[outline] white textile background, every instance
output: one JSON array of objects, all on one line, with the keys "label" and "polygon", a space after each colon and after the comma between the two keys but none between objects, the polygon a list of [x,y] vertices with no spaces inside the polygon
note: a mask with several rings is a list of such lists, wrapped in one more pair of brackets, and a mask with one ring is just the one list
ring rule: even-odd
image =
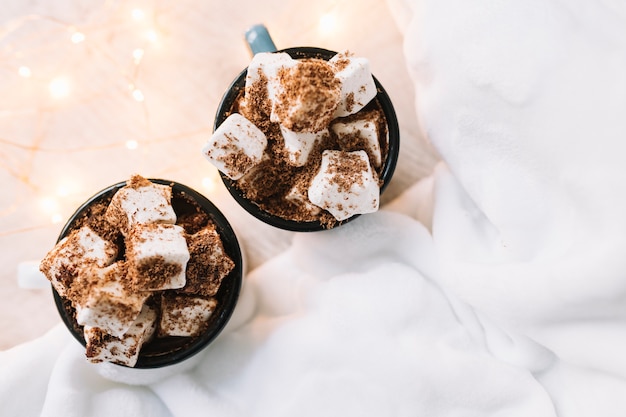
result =
[{"label": "white textile background", "polygon": [[626,4],[618,2],[550,1],[507,2],[446,0],[395,0],[388,2],[404,34],[404,55],[413,81],[420,124],[445,161],[426,179],[416,183],[383,210],[326,233],[295,235],[290,248],[251,271],[236,316],[225,333],[201,355],[197,368],[169,376],[140,373],[124,375],[111,368],[86,365],[82,351],[59,326],[40,339],[1,353],[0,401],[7,415],[54,415],[259,416],[509,416],[626,416],[626,258],[620,253],[626,246],[626,166],[622,162],[626,144]]},{"label": "white textile background", "polygon": [[[589,366],[625,375],[626,359],[615,356],[626,337],[626,257],[622,256],[626,243],[626,170],[623,159],[626,152],[626,76],[626,5],[622,2],[588,2],[534,1],[513,4],[484,1],[424,1],[393,4],[407,8],[401,15],[414,17],[405,27],[405,53],[416,88],[416,105],[422,125],[455,176],[462,191],[436,195],[437,213],[433,223],[433,239],[440,255],[441,279],[461,298],[502,323],[529,333],[564,355]],[[622,342],[614,345],[602,337],[610,334]]]}]

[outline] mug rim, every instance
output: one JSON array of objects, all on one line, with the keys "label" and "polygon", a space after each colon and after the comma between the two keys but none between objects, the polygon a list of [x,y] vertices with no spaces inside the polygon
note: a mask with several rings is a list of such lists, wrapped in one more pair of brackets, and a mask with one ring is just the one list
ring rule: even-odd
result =
[{"label": "mug rim", "polygon": [[[265,211],[251,200],[247,199],[236,186],[237,181],[231,179],[220,171],[219,174],[226,188],[239,205],[250,214],[267,224],[285,230],[299,232],[309,232],[334,229],[359,217],[362,214],[356,214],[342,221],[337,221],[335,226],[329,229],[319,221],[297,221],[283,218]],[[377,94],[375,98],[378,102],[386,118],[388,150],[387,155],[382,168],[380,177],[383,181],[380,187],[380,196],[391,182],[399,157],[400,137],[399,126],[397,116],[389,95],[376,77],[371,74],[377,89]],[[246,66],[231,83],[220,101],[215,114],[213,132],[219,127],[230,114],[230,109],[245,85],[247,70]],[[281,49],[271,53],[288,53],[293,59],[318,58],[327,61],[339,53],[325,48],[303,46]]]},{"label": "mug rim", "polygon": [[[136,365],[132,366],[111,362],[112,364],[132,369],[143,369],[158,368],[176,364],[192,357],[208,346],[222,331],[231,318],[237,303],[243,283],[243,256],[238,239],[232,227],[226,218],[221,212],[208,198],[186,185],[173,181],[161,179],[147,178],[153,183],[172,186],[172,194],[177,193],[185,194],[191,197],[209,217],[215,225],[224,246],[224,250],[233,261],[236,267],[225,277],[223,282],[231,283],[228,287],[221,286],[215,297],[220,299],[218,306],[211,316],[217,314],[210,327],[200,335],[189,339],[188,343],[184,343],[176,350],[162,354],[156,354],[142,357],[141,350]],[[58,236],[57,243],[67,236],[75,228],[75,223],[88,208],[99,201],[115,194],[118,190],[127,185],[127,181],[121,181],[105,188],[95,194],[84,202],[69,218]],[[51,285],[53,295],[57,309],[63,322],[73,336],[81,345],[86,346],[84,334],[68,309],[67,300],[58,294],[55,288]]]}]

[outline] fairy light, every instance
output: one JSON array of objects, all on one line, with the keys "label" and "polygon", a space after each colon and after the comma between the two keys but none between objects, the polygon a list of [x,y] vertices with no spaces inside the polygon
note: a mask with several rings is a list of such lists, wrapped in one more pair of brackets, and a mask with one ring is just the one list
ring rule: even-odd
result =
[{"label": "fairy light", "polygon": [[70,39],[72,43],[76,44],[80,43],[84,41],[86,37],[85,36],[82,32],[75,32],[71,35]]},{"label": "fairy light", "polygon": [[[43,139],[34,141],[28,152],[35,156],[40,152],[53,152],[57,154],[64,152],[64,146],[48,142],[56,136],[56,131],[48,135],[48,120],[54,121],[54,126],[62,126],[67,116],[53,100],[64,100],[64,104],[96,103],[102,96],[101,88],[106,88],[106,94],[119,94],[131,103],[144,103],[153,97],[141,77],[146,75],[139,68],[140,64],[147,64],[144,58],[156,52],[169,37],[168,26],[162,27],[157,23],[168,19],[159,19],[159,9],[151,10],[142,8],[104,9],[112,14],[105,16],[105,20],[75,22],[76,26],[54,20],[55,25],[41,37],[36,37],[39,32],[33,32],[33,38],[41,43],[32,48],[22,48],[7,35],[26,24],[36,24],[40,21],[50,21],[44,16],[33,15],[25,17],[13,27],[0,24],[0,31],[8,42],[5,49],[9,52],[4,58],[23,91],[36,97],[30,97],[33,103],[42,103],[40,109],[46,112],[36,129]],[[8,172],[17,180],[31,187],[35,194],[28,207],[40,215],[45,225],[60,223],[67,218],[67,208],[74,207],[80,190],[91,186],[87,176],[81,178],[85,183],[78,186],[70,176],[57,184],[38,184],[31,175],[35,171],[26,169]],[[170,141],[193,137],[197,132],[176,132],[166,139],[139,136],[134,130],[131,137],[141,137],[140,141],[132,139],[100,144],[91,148],[90,144],[69,144],[68,152],[96,151],[101,145],[104,149],[115,149],[130,152],[156,141]],[[216,170],[215,175],[210,174],[201,180],[203,189],[210,193],[218,189],[220,180]],[[139,105],[138,115],[143,111],[148,128],[150,123],[149,111],[156,106]],[[61,62],[53,58],[61,54],[68,58]],[[8,141],[20,143],[21,138],[8,137]],[[96,71],[92,71],[92,62],[100,65]],[[117,42],[109,44],[113,33]]]},{"label": "fairy light", "polygon": [[56,194],[57,196],[62,197],[66,197],[70,195],[71,194],[70,187],[69,187],[66,185],[60,185],[57,187]]},{"label": "fairy light", "polygon": [[56,198],[50,197],[42,197],[39,201],[39,206],[42,212],[46,214],[50,214],[55,213],[60,209],[60,205],[58,200]]},{"label": "fairy light", "polygon": [[50,212],[58,208],[58,201],[55,199],[51,197],[43,197],[42,199],[41,197],[39,204],[41,209],[45,212]]},{"label": "fairy light", "polygon": [[204,188],[208,193],[212,193],[216,189],[217,183],[216,179],[213,177],[204,177],[202,180],[202,185]]},{"label": "fairy light", "polygon": [[136,8],[131,11],[131,15],[134,20],[136,21],[140,21],[144,19],[145,17],[145,13],[142,9]]},{"label": "fairy light", "polygon": [[154,44],[158,42],[159,38],[159,37],[158,33],[153,29],[151,29],[145,32],[145,38],[150,42]]},{"label": "fairy light", "polygon": [[138,89],[134,89],[132,92],[132,98],[138,102],[143,102],[145,99],[144,95],[142,91]]},{"label": "fairy light", "polygon": [[319,25],[319,29],[322,34],[328,34],[334,32],[337,26],[337,20],[336,16],[333,12],[329,12],[324,14],[320,17],[318,25]]},{"label": "fairy light", "polygon": [[32,72],[30,68],[26,66],[20,66],[18,70],[18,75],[24,78],[30,78],[32,74]]},{"label": "fairy light", "polygon": [[64,98],[68,96],[70,92],[70,83],[66,77],[59,77],[52,80],[49,84],[49,91],[51,96],[55,99],[60,99]]},{"label": "fairy light", "polygon": [[137,48],[133,51],[132,55],[134,60],[135,65],[138,65],[141,61],[145,53],[145,51],[141,48]]},{"label": "fairy light", "polygon": [[79,184],[79,180],[75,177],[69,177],[61,179],[58,184],[56,188],[56,196],[60,198],[64,198],[79,193],[81,187]]}]

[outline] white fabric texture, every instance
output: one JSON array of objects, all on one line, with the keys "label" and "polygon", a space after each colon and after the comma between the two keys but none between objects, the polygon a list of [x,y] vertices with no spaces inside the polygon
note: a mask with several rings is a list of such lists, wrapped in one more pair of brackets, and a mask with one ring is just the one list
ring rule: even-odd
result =
[{"label": "white fabric texture", "polygon": [[626,148],[626,6],[621,2],[545,1],[508,2],[447,0],[389,1],[405,34],[405,56],[416,86],[416,101],[421,124],[445,161],[430,177],[418,183],[380,212],[366,215],[333,231],[296,235],[290,249],[250,273],[234,319],[223,334],[198,357],[195,369],[121,374],[114,368],[86,364],[81,347],[60,326],[34,342],[0,353],[0,415],[55,416],[374,416],[539,417],[626,416],[626,256],[626,165],[622,163]]},{"label": "white fabric texture", "polygon": [[515,326],[525,332],[540,324],[531,334],[565,356],[590,366],[626,376],[626,360],[616,361],[614,345],[594,336],[611,332],[623,342],[626,332],[623,323],[626,316],[626,258],[621,254],[626,245],[626,170],[623,162],[626,149],[626,77],[626,4],[622,2],[572,2],[550,1],[505,2],[417,1],[403,6],[415,16],[405,30],[405,52],[416,86],[416,101],[421,123],[459,183],[450,178],[437,183],[433,238],[440,257],[441,278],[459,297],[504,324]]}]

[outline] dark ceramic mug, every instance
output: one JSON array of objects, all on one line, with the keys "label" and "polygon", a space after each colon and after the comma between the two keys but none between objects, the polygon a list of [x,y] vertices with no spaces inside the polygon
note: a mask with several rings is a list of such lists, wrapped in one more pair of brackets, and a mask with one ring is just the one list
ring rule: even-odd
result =
[{"label": "dark ceramic mug", "polygon": [[[212,202],[202,195],[189,187],[176,182],[159,179],[149,179],[154,183],[172,186],[172,203],[177,215],[183,214],[192,207],[187,199],[194,201],[208,216],[215,225],[222,241],[225,252],[233,260],[235,267],[224,279],[215,297],[219,303],[210,317],[208,325],[201,335],[194,337],[180,337],[154,338],[143,346],[134,369],[158,368],[178,364],[200,352],[215,339],[224,328],[231,317],[237,303],[242,284],[244,270],[242,252],[235,233],[227,220]],[[82,217],[89,214],[90,208],[99,203],[109,201],[117,191],[126,185],[125,181],[110,186],[91,197],[72,215],[61,231],[58,241],[67,236],[77,225]],[[62,297],[52,288],[54,299],[63,322],[77,341],[86,346],[82,327],[76,322],[74,309],[67,300]]]},{"label": "dark ceramic mug", "polygon": [[[399,155],[400,139],[399,128],[396,114],[390,98],[378,80],[373,77],[377,90],[377,94],[375,98],[384,114],[387,126],[387,152],[380,175],[382,182],[380,190],[381,195],[389,183],[393,175]],[[221,177],[224,184],[234,199],[249,213],[261,221],[278,228],[293,231],[304,232],[325,230],[327,228],[319,221],[296,221],[280,217],[264,210],[252,201],[247,198],[237,186],[237,182],[220,172]],[[329,61],[337,52],[315,47],[299,47],[276,50],[274,44],[267,31],[263,25],[255,25],[246,34],[246,40],[253,54],[261,52],[285,52],[295,59],[315,58]],[[245,88],[247,69],[244,69],[234,80],[226,91],[217,109],[214,122],[214,131],[220,126],[229,115],[238,98]],[[344,224],[360,216],[355,215],[341,222],[336,225]]]}]

